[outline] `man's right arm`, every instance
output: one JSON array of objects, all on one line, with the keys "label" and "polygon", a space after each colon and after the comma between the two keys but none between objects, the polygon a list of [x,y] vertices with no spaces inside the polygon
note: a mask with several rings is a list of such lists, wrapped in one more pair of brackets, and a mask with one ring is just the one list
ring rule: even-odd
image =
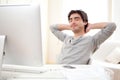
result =
[{"label": "man's right arm", "polygon": [[67,35],[62,32],[64,30],[70,30],[70,29],[69,25],[65,24],[53,24],[55,25],[51,25],[50,28],[51,31],[59,40],[64,41],[64,39],[65,39]]},{"label": "man's right arm", "polygon": [[58,30],[62,31],[63,30],[71,30],[71,29],[70,25],[64,24],[58,24]]}]

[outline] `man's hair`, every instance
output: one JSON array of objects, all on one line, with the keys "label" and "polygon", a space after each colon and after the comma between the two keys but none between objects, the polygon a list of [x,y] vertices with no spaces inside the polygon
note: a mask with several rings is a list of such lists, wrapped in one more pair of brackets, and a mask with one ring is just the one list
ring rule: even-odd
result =
[{"label": "man's hair", "polygon": [[79,14],[81,17],[83,21],[83,22],[87,22],[87,23],[84,28],[85,33],[86,31],[86,29],[88,25],[88,18],[87,13],[83,12],[85,11],[79,10],[71,10],[68,15],[68,20],[70,20],[70,16],[75,13]]}]

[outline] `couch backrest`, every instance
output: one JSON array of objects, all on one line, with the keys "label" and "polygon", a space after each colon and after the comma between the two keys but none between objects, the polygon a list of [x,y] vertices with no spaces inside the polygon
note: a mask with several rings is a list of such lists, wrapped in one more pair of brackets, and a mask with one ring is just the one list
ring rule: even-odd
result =
[{"label": "couch backrest", "polygon": [[107,41],[102,44],[101,45],[97,51],[92,55],[92,58],[99,60],[104,60],[115,48],[119,47],[120,49],[120,42],[116,41]]}]

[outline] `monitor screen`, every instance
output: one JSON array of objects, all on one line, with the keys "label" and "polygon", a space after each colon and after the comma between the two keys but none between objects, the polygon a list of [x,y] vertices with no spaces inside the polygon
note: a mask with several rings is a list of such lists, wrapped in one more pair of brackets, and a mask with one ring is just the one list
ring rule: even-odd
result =
[{"label": "monitor screen", "polygon": [[36,4],[23,4],[21,5],[0,5],[0,35],[6,35],[5,45],[4,52],[3,64],[23,65],[26,66],[41,66],[43,64],[42,57],[42,53],[41,32],[40,9],[40,5]]}]

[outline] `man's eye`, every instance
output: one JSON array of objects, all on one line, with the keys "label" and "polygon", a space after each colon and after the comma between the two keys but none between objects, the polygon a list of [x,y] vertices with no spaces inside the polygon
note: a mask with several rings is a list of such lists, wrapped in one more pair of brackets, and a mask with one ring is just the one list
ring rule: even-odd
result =
[{"label": "man's eye", "polygon": [[76,21],[80,20],[78,19],[80,18],[75,18]]}]

